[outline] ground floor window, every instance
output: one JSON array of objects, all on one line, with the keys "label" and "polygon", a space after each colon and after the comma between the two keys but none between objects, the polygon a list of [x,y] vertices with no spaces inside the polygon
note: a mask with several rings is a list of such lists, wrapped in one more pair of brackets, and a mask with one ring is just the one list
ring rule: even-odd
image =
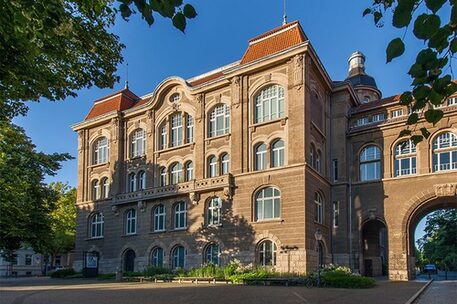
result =
[{"label": "ground floor window", "polygon": [[205,261],[203,261],[207,264],[219,265],[220,264],[219,262],[220,250],[219,245],[215,244],[211,244],[207,246],[205,252]]},{"label": "ground floor window", "polygon": [[159,247],[156,247],[152,252],[152,256],[151,265],[155,267],[163,267],[163,249]]},{"label": "ground floor window", "polygon": [[275,243],[269,240],[265,240],[259,244],[258,251],[258,263],[262,266],[275,266],[276,264],[276,259],[277,247]]},{"label": "ground floor window", "polygon": [[185,248],[182,246],[177,246],[173,248],[171,256],[172,260],[172,269],[184,268],[185,262]]}]

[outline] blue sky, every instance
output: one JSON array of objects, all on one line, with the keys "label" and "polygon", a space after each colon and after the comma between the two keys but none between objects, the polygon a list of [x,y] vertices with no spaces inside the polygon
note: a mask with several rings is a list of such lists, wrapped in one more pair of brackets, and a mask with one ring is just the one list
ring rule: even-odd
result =
[{"label": "blue sky", "polygon": [[[129,66],[129,87],[139,96],[152,92],[156,85],[166,77],[177,75],[186,79],[240,59],[245,51],[249,39],[282,24],[283,0],[222,0],[216,1],[188,0],[196,8],[198,15],[196,19],[189,21],[185,35],[173,27],[170,21],[157,16],[154,25],[150,27],[136,15],[128,22],[119,19],[112,30],[126,46],[123,55]],[[389,64],[385,64],[385,47],[391,39],[403,36],[404,31],[395,29],[388,23],[382,28],[375,28],[371,17],[362,18],[362,12],[372,1],[349,1],[335,0],[317,1],[287,0],[288,21],[299,20],[303,28],[332,79],[341,80],[347,76],[347,60],[352,52],[359,50],[365,54],[367,72],[374,77],[384,96],[396,94],[408,88],[411,81],[406,72],[415,59],[415,53],[422,45],[413,39],[411,31],[405,34],[407,47],[405,55]],[[77,151],[77,138],[70,125],[82,121],[89,110],[94,100],[123,87],[126,73],[125,63],[119,67],[118,73],[123,79],[112,89],[102,89],[94,88],[79,90],[77,98],[69,98],[64,101],[29,104],[30,110],[26,118],[19,118],[14,121],[23,126],[39,150],[49,153],[56,152],[68,152],[75,156]],[[77,173],[77,160],[72,160],[65,163],[57,175],[46,180],[67,182],[76,187]]]}]

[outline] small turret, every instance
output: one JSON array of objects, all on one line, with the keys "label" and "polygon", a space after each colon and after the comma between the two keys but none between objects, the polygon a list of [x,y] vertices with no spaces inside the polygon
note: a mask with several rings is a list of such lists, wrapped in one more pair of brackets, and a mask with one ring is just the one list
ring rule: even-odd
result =
[{"label": "small turret", "polygon": [[377,87],[375,79],[369,75],[365,71],[365,57],[363,53],[357,51],[352,54],[348,60],[349,68],[347,81],[351,83],[359,98],[362,103],[366,103],[371,101],[376,100],[381,98],[381,92]]}]

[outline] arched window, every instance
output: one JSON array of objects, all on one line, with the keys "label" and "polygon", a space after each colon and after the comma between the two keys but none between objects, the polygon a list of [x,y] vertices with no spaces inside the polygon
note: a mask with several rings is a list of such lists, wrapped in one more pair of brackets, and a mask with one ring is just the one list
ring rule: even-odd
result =
[{"label": "arched window", "polygon": [[160,170],[159,182],[159,186],[166,186],[167,176],[166,170],[165,167],[161,167]]},{"label": "arched window", "polygon": [[193,172],[194,170],[192,161],[187,161],[185,165],[185,171],[186,181],[190,181],[194,179],[193,175],[195,174]]},{"label": "arched window", "polygon": [[210,156],[208,159],[208,177],[213,177],[217,176],[217,158],[214,156]]},{"label": "arched window", "polygon": [[186,123],[186,143],[192,143],[194,140],[194,120],[192,116],[187,114]]},{"label": "arched window", "polygon": [[174,228],[177,229],[185,229],[187,226],[187,212],[186,203],[184,202],[179,202],[175,204],[174,209]]},{"label": "arched window", "polygon": [[136,179],[136,174],[132,172],[128,176],[128,191],[131,192],[135,192],[137,190]]},{"label": "arched window", "polygon": [[284,142],[281,140],[277,140],[272,144],[271,159],[271,167],[280,167],[284,165]]},{"label": "arched window", "polygon": [[284,117],[284,104],[285,100],[284,95],[284,88],[276,84],[267,87],[262,90],[255,98],[255,115],[254,119],[255,123],[263,122],[279,118]]},{"label": "arched window", "polygon": [[108,198],[109,196],[110,185],[107,177],[105,177],[101,179],[102,194],[102,198]]},{"label": "arched window", "polygon": [[318,223],[322,224],[323,222],[323,213],[324,203],[321,194],[318,192],[316,192],[315,195],[314,204],[315,202],[315,221]]},{"label": "arched window", "polygon": [[108,160],[108,155],[109,151],[108,140],[106,137],[101,137],[94,142],[93,147],[93,159],[92,164],[96,165],[97,164],[102,164],[107,162]]},{"label": "arched window", "polygon": [[90,234],[91,238],[98,238],[103,237],[104,233],[104,218],[103,213],[98,212],[92,215],[90,223],[91,223],[90,228]]},{"label": "arched window", "polygon": [[146,187],[146,172],[144,171],[139,171],[137,175],[138,185],[138,190],[144,190]]},{"label": "arched window", "polygon": [[137,157],[141,156],[145,154],[146,138],[146,134],[145,130],[141,129],[137,129],[132,133],[131,138],[131,157]]},{"label": "arched window", "polygon": [[381,154],[380,150],[377,146],[371,145],[364,148],[360,154],[360,180],[363,181],[377,180],[381,178]]},{"label": "arched window", "polygon": [[171,253],[171,263],[172,269],[175,269],[184,268],[185,264],[185,249],[183,246],[177,245],[179,246],[174,247]]},{"label": "arched window", "polygon": [[154,267],[163,267],[163,261],[164,253],[162,248],[161,247],[158,247],[154,248],[151,254],[151,265]]},{"label": "arched window", "polygon": [[166,216],[165,209],[164,205],[160,204],[156,206],[153,211],[153,224],[154,232],[158,232],[165,231],[165,222]]},{"label": "arched window", "polygon": [[220,249],[218,244],[211,243],[206,247],[204,255],[204,263],[206,264],[210,264],[218,266],[220,265],[219,256],[220,258]]},{"label": "arched window", "polygon": [[177,162],[175,163],[173,163],[170,168],[170,184],[176,184],[182,181],[182,167],[181,163]]},{"label": "arched window", "polygon": [[451,132],[447,132],[439,135],[433,142],[433,171],[442,171],[453,170],[457,169],[457,136]]},{"label": "arched window", "polygon": [[316,150],[314,145],[312,143],[310,146],[310,163],[311,167],[315,168],[316,164],[315,160],[316,156]]},{"label": "arched window", "polygon": [[277,247],[275,243],[269,240],[264,240],[259,244],[258,249],[258,254],[257,258],[258,262],[261,266],[274,266],[276,265],[276,261]]},{"label": "arched window", "polygon": [[135,209],[131,209],[127,212],[126,216],[126,220],[125,231],[126,235],[129,235],[136,234],[136,222],[137,218],[136,215],[136,211]]},{"label": "arched window", "polygon": [[255,212],[257,221],[280,218],[280,203],[281,199],[279,190],[273,187],[267,187],[258,191],[255,197]]},{"label": "arched window", "polygon": [[319,172],[321,172],[321,154],[320,150],[317,150],[316,157],[316,164],[315,169]]},{"label": "arched window", "polygon": [[267,165],[266,162],[266,156],[267,152],[266,145],[262,143],[263,144],[258,144],[255,148],[255,170],[265,170]]},{"label": "arched window", "polygon": [[416,173],[416,146],[411,140],[407,140],[399,143],[395,146],[395,159],[394,170],[395,176],[411,175]]},{"label": "arched window", "polygon": [[211,226],[220,225],[221,223],[221,216],[222,200],[218,197],[214,197],[208,202],[207,219],[208,225]]},{"label": "arched window", "polygon": [[221,175],[224,175],[229,173],[229,163],[230,165],[229,155],[226,153],[225,153],[220,157],[221,161],[221,166],[220,171]]},{"label": "arched window", "polygon": [[181,113],[177,113],[171,117],[171,146],[174,147],[178,146],[182,144],[182,117]]},{"label": "arched window", "polygon": [[161,150],[165,149],[168,147],[167,144],[167,125],[166,121],[160,126],[159,130],[160,136],[159,141],[159,145]]},{"label": "arched window", "polygon": [[212,111],[209,116],[209,137],[213,137],[229,133],[230,119],[230,112],[229,107],[225,104],[220,104],[215,107]]},{"label": "arched window", "polygon": [[92,198],[93,200],[97,200],[100,199],[100,184],[98,180],[93,180],[92,183]]}]

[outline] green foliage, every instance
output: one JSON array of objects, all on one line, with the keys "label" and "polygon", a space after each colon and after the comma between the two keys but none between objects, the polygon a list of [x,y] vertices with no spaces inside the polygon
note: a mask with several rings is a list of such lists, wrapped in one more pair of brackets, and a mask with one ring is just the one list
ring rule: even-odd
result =
[{"label": "green foliage", "polygon": [[152,277],[157,275],[166,274],[171,274],[172,272],[172,270],[167,268],[161,267],[157,267],[150,266],[146,267],[142,274],[145,276],[148,276]]},{"label": "green foliage", "polygon": [[336,271],[331,271],[323,273],[322,277],[322,281],[327,287],[340,288],[370,288],[375,286],[375,280],[371,278],[356,275],[352,274],[348,274],[344,272],[335,270]]},{"label": "green foliage", "polygon": [[0,250],[5,258],[10,260],[14,251],[20,248],[21,244],[26,244],[32,247],[36,252],[46,252],[46,247],[51,236],[52,219],[50,215],[54,208],[58,195],[54,189],[46,187],[43,181],[46,175],[55,175],[56,171],[60,169],[60,163],[71,158],[70,154],[47,154],[36,151],[34,146],[26,135],[23,129],[7,121],[0,121],[0,244]]},{"label": "green foliage", "polygon": [[457,270],[457,209],[450,209],[446,210],[439,210],[427,216],[424,236],[418,240],[419,249],[420,249],[423,256],[423,263],[426,264],[431,263],[450,270]]},{"label": "green foliage", "polygon": [[188,272],[187,272],[185,276],[192,277],[213,278],[225,278],[224,270],[225,269],[212,264],[208,264],[201,267],[192,269]]},{"label": "green foliage", "polygon": [[51,231],[52,235],[49,239],[46,246],[47,252],[45,252],[54,256],[68,251],[74,248],[76,228],[76,188],[72,188],[65,184],[58,182],[56,183],[51,183],[49,187],[58,197],[54,205],[55,206],[54,210],[50,213],[51,225]]},{"label": "green foliage", "polygon": [[100,88],[112,87],[120,78],[115,74],[118,66],[123,60],[121,52],[124,46],[109,29],[114,25],[118,12],[125,21],[137,11],[150,26],[154,21],[154,15],[158,14],[171,20],[174,26],[184,32],[186,25],[186,20],[196,17],[197,13],[191,5],[175,0],[77,0],[0,0],[1,13],[0,18],[0,120],[10,119],[17,115],[25,115],[27,111],[26,101],[39,101],[42,97],[51,100],[62,100],[69,96],[76,96],[76,91],[86,87],[96,86]]},{"label": "green foliage", "polygon": [[[452,81],[451,75],[445,74],[448,70],[452,71],[452,59],[457,50],[457,1],[435,0],[418,1],[414,0],[372,0],[372,6],[364,10],[363,16],[372,15],[376,26],[380,27],[384,26],[385,17],[392,13],[392,25],[398,29],[408,28],[412,23],[412,33],[418,40],[422,41],[425,46],[422,50],[418,50],[416,60],[411,66],[408,73],[412,79],[411,90],[403,93],[400,99],[400,104],[408,106],[413,110],[407,123],[410,138],[416,143],[429,136],[429,132],[420,127],[420,132],[416,127],[420,122],[421,115],[413,112],[424,113],[423,117],[425,121],[434,125],[443,118],[443,111],[432,107],[445,103],[449,97],[457,91],[457,84]],[[387,63],[402,55],[405,51],[404,39],[395,38],[388,45],[386,51]],[[443,13],[449,11],[451,12],[448,20],[441,19],[448,15]],[[416,14],[414,13],[429,9],[428,13]],[[404,136],[405,132],[399,135]]]},{"label": "green foliage", "polygon": [[65,278],[76,275],[77,274],[74,269],[70,268],[67,268],[63,269],[57,270],[51,273],[50,277],[55,278]]},{"label": "green foliage", "polygon": [[107,274],[98,274],[96,278],[98,279],[96,280],[114,280],[116,276],[116,274],[114,273],[109,273]]}]

